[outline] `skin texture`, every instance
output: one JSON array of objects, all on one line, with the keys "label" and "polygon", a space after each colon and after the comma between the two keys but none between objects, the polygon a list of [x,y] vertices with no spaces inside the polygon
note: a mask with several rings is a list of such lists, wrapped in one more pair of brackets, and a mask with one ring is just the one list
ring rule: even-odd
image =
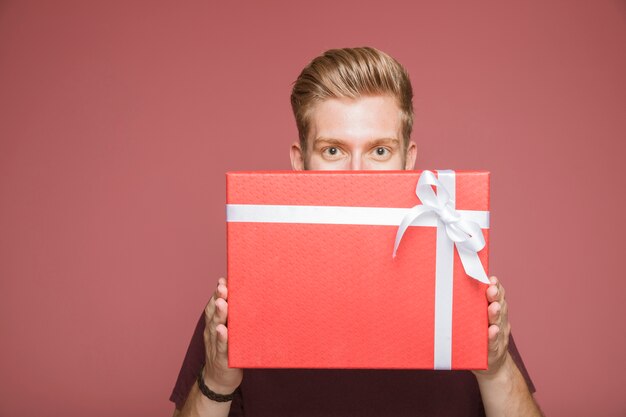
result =
[{"label": "skin texture", "polygon": [[415,142],[410,142],[405,153],[402,140],[400,110],[393,98],[388,96],[372,96],[357,100],[347,99],[329,99],[314,106],[310,113],[310,130],[307,136],[307,149],[302,150],[298,141],[291,146],[291,162],[293,170],[392,170],[413,169],[415,162],[417,148]]},{"label": "skin texture", "polygon": [[[374,96],[357,99],[330,99],[317,104],[311,111],[310,128],[305,149],[296,141],[290,148],[291,165],[294,170],[397,170],[414,168],[417,150],[416,144],[412,141],[404,148],[401,132],[400,109],[393,98],[388,96]],[[491,284],[485,292],[488,300],[489,338],[488,370],[473,372],[478,381],[486,412],[488,417],[517,416],[538,416],[542,415],[527,387],[525,381],[508,353],[510,327],[504,289],[496,277],[490,277]],[[206,385],[216,393],[231,394],[241,383],[243,376],[242,369],[228,368],[228,331],[226,325],[228,310],[228,292],[226,279],[221,278],[205,310],[206,326],[204,334],[206,350],[206,363],[204,375]],[[231,403],[217,403],[205,398],[194,384],[182,411],[175,410],[174,416],[227,416]]]}]

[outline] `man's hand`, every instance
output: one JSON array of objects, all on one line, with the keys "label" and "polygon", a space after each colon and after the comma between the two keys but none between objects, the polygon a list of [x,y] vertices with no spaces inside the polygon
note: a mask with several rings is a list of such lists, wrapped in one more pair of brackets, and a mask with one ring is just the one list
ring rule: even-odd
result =
[{"label": "man's hand", "polygon": [[507,359],[510,330],[510,325],[508,319],[508,306],[505,297],[505,292],[504,288],[496,277],[493,276],[489,278],[491,285],[486,289],[486,294],[488,302],[488,319],[489,323],[488,334],[488,341],[489,345],[488,356],[488,369],[481,371],[473,371],[477,375],[492,375],[497,373],[502,367]]},{"label": "man's hand", "polygon": [[488,334],[489,345],[488,362],[488,369],[472,371],[477,379],[487,417],[541,417],[542,413],[529,390],[523,377],[508,351],[510,328],[508,317],[508,307],[505,297],[505,291],[497,278],[492,276],[490,280],[490,284],[486,291],[486,295],[488,302],[488,319],[489,323]]},{"label": "man's hand", "polygon": [[[217,287],[205,309],[205,327],[203,336],[205,348],[205,364],[203,374],[204,381],[210,390],[216,393],[225,395],[233,393],[241,383],[243,376],[243,370],[228,367],[228,331],[226,326],[228,311],[227,297],[228,292],[225,278],[219,278]],[[197,384],[193,384],[182,410],[175,409],[173,417],[194,417],[201,416],[224,417],[228,416],[230,410],[231,402],[215,402],[204,396],[198,388]]]},{"label": "man's hand", "polygon": [[228,293],[227,284],[225,278],[219,278],[217,287],[205,309],[205,321],[204,340],[206,352],[206,362],[204,370],[204,380],[206,385],[213,391],[220,394],[230,394],[235,391],[241,383],[243,376],[243,370],[228,367],[228,330],[226,326],[228,313],[228,305],[227,301]]}]

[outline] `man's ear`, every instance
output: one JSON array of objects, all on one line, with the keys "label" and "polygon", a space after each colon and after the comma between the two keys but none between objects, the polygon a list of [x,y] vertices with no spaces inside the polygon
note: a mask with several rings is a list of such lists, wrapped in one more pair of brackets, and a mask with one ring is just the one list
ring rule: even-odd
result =
[{"label": "man's ear", "polygon": [[299,141],[295,141],[292,145],[290,149],[290,154],[292,169],[298,171],[304,170],[305,163],[304,162],[304,154],[301,148]]},{"label": "man's ear", "polygon": [[405,162],[405,170],[413,170],[415,166],[416,160],[417,150],[417,146],[415,142],[411,141],[408,146],[407,148]]}]

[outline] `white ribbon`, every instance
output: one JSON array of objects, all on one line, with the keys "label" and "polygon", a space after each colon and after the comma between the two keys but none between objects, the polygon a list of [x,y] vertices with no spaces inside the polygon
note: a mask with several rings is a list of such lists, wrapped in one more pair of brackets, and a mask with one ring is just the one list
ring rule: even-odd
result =
[{"label": "white ribbon", "polygon": [[[476,222],[469,220],[455,210],[455,202],[448,191],[431,171],[425,170],[420,176],[416,188],[416,194],[423,204],[414,206],[405,216],[399,226],[396,236],[393,253],[395,258],[398,247],[407,228],[418,221],[420,216],[430,213],[435,213],[444,226],[447,237],[453,242],[456,247],[466,273],[471,277],[485,284],[490,283],[477,253],[485,247],[485,241],[481,228]],[[453,171],[438,171],[440,175],[454,175]],[[437,188],[437,193],[433,192],[433,187]]]},{"label": "white ribbon", "polygon": [[[334,206],[310,206],[276,205],[238,204],[227,204],[226,212],[227,222],[277,223],[290,224],[328,224],[398,226],[411,210],[410,208],[368,207]],[[489,215],[488,211],[458,210],[462,217],[479,224],[481,228],[489,228]],[[438,219],[435,213],[428,213],[414,220],[410,226],[437,227]]]}]

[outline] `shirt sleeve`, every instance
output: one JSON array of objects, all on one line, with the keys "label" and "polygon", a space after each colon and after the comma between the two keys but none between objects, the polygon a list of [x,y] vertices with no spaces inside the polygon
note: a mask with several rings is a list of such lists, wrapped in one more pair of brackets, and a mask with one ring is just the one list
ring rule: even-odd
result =
[{"label": "shirt sleeve", "polygon": [[203,335],[205,324],[204,312],[202,312],[196,326],[183,361],[177,380],[170,397],[170,401],[174,402],[178,410],[182,409],[192,386],[196,379],[198,373],[204,364],[204,344]]},{"label": "shirt sleeve", "polygon": [[[205,360],[204,332],[205,324],[205,316],[203,311],[197,323],[179,373],[177,380],[170,397],[169,400],[175,403],[177,409],[182,409],[189,393],[193,385],[196,381],[197,376],[204,364]],[[244,417],[242,405],[241,390],[237,388],[232,402],[229,417]]]},{"label": "shirt sleeve", "polygon": [[509,347],[508,349],[511,356],[524,378],[528,387],[529,391],[532,393],[536,392],[536,389],[524,364],[520,354],[515,344],[512,333],[510,334],[509,341]]}]

